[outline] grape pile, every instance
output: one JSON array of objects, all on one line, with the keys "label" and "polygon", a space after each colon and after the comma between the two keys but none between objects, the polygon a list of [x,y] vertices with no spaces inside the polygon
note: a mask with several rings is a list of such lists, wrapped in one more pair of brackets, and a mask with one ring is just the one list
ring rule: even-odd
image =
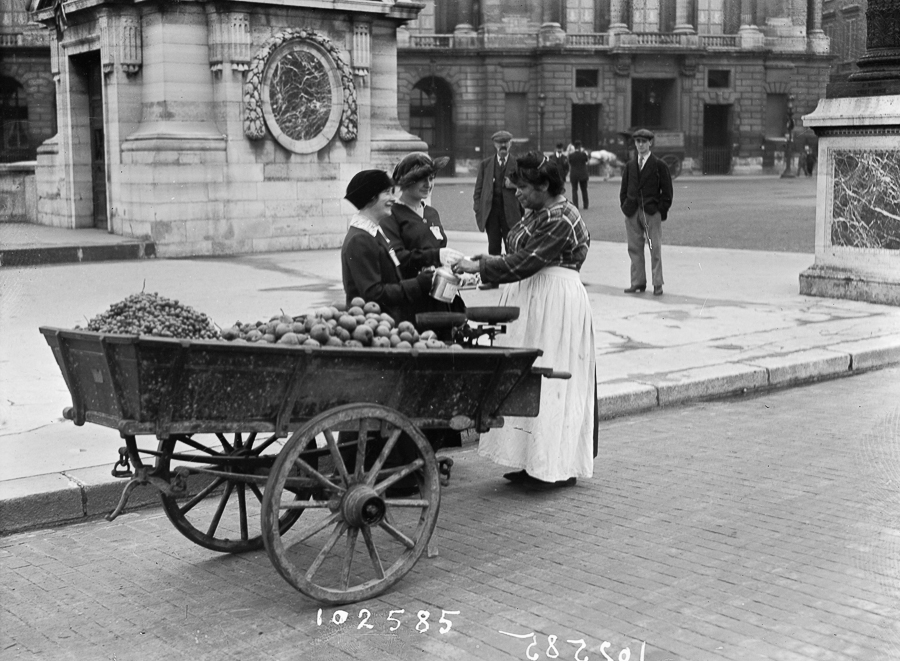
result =
[{"label": "grape pile", "polygon": [[86,329],[89,331],[120,334],[138,334],[189,339],[219,339],[220,334],[206,315],[178,302],[152,293],[140,292],[114,304],[106,311],[89,320]]}]

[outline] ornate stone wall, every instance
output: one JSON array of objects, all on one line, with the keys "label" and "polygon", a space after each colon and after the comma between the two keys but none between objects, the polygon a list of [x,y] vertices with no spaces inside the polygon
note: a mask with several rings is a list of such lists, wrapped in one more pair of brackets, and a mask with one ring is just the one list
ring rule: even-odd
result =
[{"label": "ornate stone wall", "polygon": [[[353,3],[339,10],[315,0],[296,0],[286,6],[237,1],[226,6],[206,2],[157,0],[131,6],[114,2],[70,9],[55,64],[60,80],[60,98],[67,117],[88,117],[84,80],[71,65],[73,55],[96,53],[104,78],[105,168],[109,229],[119,235],[153,239],[161,256],[309,249],[339,246],[353,208],[342,200],[347,181],[361,168],[393,166],[405,152],[423,149],[423,143],[400,128],[397,116],[396,26],[419,11],[414,3]],[[94,169],[82,123],[61,123],[59,139],[43,150],[37,178],[45,222],[76,228],[93,223],[90,189]],[[43,0],[37,16],[51,24],[54,20],[51,0]]]}]

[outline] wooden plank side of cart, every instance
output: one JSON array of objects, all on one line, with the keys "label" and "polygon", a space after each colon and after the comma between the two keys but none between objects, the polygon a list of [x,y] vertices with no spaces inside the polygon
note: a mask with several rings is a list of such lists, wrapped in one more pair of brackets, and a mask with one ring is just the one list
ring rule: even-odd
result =
[{"label": "wooden plank side of cart", "polygon": [[534,416],[539,413],[540,370],[531,370],[540,350],[495,348],[441,349],[312,348],[213,341],[192,341],[140,336],[118,336],[42,327],[73,397],[72,419],[78,424],[89,422],[119,429],[124,434],[167,434],[212,431],[248,430],[289,432],[322,411],[353,402],[385,405],[429,427],[462,416],[487,422],[499,415]]}]

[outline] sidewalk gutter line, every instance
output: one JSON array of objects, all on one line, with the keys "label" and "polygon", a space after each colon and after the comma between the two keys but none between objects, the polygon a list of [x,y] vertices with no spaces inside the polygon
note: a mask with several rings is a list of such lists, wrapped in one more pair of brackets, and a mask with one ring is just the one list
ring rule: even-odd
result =
[{"label": "sidewalk gutter line", "polygon": [[[780,389],[851,376],[891,366],[900,363],[900,335],[847,342],[821,349],[809,349],[739,362],[725,363],[669,373],[656,380],[648,379],[599,383],[598,394],[602,420],[649,412],[655,409],[740,396],[761,394]],[[124,486],[124,480],[109,477],[109,465],[105,465],[0,481],[0,536],[97,519],[113,511]],[[159,505],[158,491],[150,489],[135,489],[131,496],[127,512]],[[688,380],[671,381],[680,375]]]}]

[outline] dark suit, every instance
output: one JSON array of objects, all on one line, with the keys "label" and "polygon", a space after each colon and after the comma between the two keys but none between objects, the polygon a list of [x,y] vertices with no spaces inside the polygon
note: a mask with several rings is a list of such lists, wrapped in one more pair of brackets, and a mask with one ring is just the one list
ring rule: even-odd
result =
[{"label": "dark suit", "polygon": [[578,208],[579,192],[579,188],[581,189],[584,209],[589,209],[588,189],[589,171],[588,172],[589,155],[586,151],[579,149],[570,154],[568,158],[571,171],[572,197],[572,203]]},{"label": "dark suit", "polygon": [[644,255],[645,229],[651,241],[651,262],[652,282],[654,287],[661,287],[663,283],[661,256],[661,221],[665,221],[673,200],[673,189],[671,177],[667,166],[650,152],[643,169],[639,170],[637,156],[625,165],[620,190],[620,203],[623,213],[626,217],[626,230],[629,256],[631,260],[631,287],[646,286],[646,275]]},{"label": "dark suit", "polygon": [[554,154],[550,155],[548,160],[557,164],[563,182],[565,182],[568,176],[570,167],[567,155],[563,152],[558,153],[554,152]]},{"label": "dark suit", "polygon": [[505,178],[515,171],[515,158],[510,154],[502,171],[501,171],[496,154],[490,158],[483,160],[479,166],[474,193],[474,210],[479,231],[486,232],[488,236],[488,253],[492,255],[501,255],[501,246],[505,245],[509,229],[522,219],[522,210],[515,195],[515,188],[509,188],[504,185]]}]

